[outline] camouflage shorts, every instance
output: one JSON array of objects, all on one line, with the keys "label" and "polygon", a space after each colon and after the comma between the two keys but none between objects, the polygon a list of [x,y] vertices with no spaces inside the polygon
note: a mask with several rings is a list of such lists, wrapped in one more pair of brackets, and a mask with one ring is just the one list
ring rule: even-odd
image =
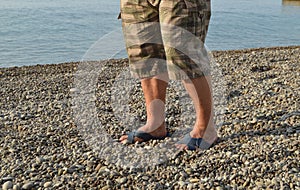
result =
[{"label": "camouflage shorts", "polygon": [[211,13],[210,8],[210,0],[121,0],[121,13],[123,32],[130,64],[131,73],[134,77],[141,78],[149,77],[163,73],[168,73],[170,79],[179,80],[191,78],[195,78],[209,74],[209,62],[204,43],[208,28]]}]

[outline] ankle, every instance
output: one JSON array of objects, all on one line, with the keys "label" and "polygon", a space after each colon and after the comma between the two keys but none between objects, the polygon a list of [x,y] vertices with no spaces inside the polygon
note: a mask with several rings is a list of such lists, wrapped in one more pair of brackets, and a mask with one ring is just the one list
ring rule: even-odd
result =
[{"label": "ankle", "polygon": [[203,138],[204,134],[205,131],[196,129],[194,129],[190,132],[190,136],[193,138]]},{"label": "ankle", "polygon": [[214,126],[194,126],[193,130],[190,133],[191,137],[194,138],[208,138],[217,136],[217,132]]},{"label": "ankle", "polygon": [[155,125],[152,123],[147,122],[146,125],[142,126],[144,127],[139,128],[145,132],[152,133],[150,132],[162,131],[166,131],[166,125],[167,124],[163,123],[159,125],[157,124]]}]

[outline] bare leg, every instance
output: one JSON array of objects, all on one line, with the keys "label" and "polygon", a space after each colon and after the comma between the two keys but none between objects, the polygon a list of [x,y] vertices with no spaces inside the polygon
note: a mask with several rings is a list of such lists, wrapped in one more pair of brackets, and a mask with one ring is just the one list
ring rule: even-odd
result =
[{"label": "bare leg", "polygon": [[[165,123],[165,104],[166,90],[168,83],[168,79],[169,81],[167,74],[162,74],[151,78],[141,79],[141,84],[145,99],[147,116],[147,120],[146,124],[138,129],[138,131],[141,131],[146,132],[156,137],[162,137],[166,136],[167,133]],[[123,135],[119,140],[122,142],[126,142],[127,136],[128,135]],[[135,137],[135,141],[137,141],[141,142],[143,140]]]},{"label": "bare leg", "polygon": [[[217,133],[214,127],[213,116],[213,104],[212,95],[210,89],[210,77],[201,77],[189,80],[184,80],[183,83],[193,102],[195,108],[196,114],[196,120],[193,129],[190,133],[191,138],[201,138],[205,139],[205,141],[209,143],[213,143],[217,138]],[[183,149],[187,149],[188,147],[187,146],[182,144],[178,144],[177,147]]]}]

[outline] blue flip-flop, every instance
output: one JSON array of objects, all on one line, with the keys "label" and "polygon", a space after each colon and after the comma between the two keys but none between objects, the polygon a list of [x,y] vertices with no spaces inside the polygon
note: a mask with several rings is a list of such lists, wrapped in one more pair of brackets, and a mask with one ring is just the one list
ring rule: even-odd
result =
[{"label": "blue flip-flop", "polygon": [[178,144],[183,144],[187,146],[188,148],[188,150],[192,150],[203,149],[201,150],[209,149],[214,143],[211,144],[207,142],[202,138],[192,138],[189,133],[185,135],[181,140],[176,143],[176,144],[180,145]]},{"label": "blue flip-flop", "polygon": [[135,143],[135,139],[134,139],[135,137],[139,138],[143,140],[142,142],[146,142],[152,140],[162,140],[169,136],[170,136],[168,132],[167,131],[167,135],[164,137],[156,137],[151,135],[151,134],[141,131],[134,131],[129,133],[128,132],[127,137],[126,144],[133,144]]}]

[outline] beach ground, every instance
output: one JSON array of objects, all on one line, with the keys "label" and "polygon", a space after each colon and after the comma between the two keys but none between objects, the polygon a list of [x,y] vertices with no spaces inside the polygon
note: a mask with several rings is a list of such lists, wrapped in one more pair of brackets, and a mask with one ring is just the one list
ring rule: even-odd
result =
[{"label": "beach ground", "polygon": [[[114,155],[120,154],[112,151],[109,159],[98,154],[82,135],[74,119],[74,111],[72,99],[72,94],[77,93],[74,87],[75,75],[81,63],[69,63],[8,68],[0,68],[1,99],[0,104],[0,188],[7,189],[166,189],[300,189],[300,152],[300,47],[297,47],[280,47],[227,51],[216,51],[212,52],[213,57],[222,72],[222,80],[226,81],[224,88],[224,96],[226,100],[223,111],[217,114],[223,116],[217,122],[218,131],[220,138],[219,142],[209,150],[180,152],[161,164],[145,168],[129,169],[114,162]],[[90,100],[96,104],[97,116],[101,122],[103,128],[112,139],[116,139],[124,132],[129,130],[115,115],[111,104],[112,100],[111,94],[114,89],[115,79],[128,65],[127,59],[102,61],[105,66],[99,73],[98,81],[95,87],[95,99]],[[180,128],[180,114],[186,111],[181,109],[177,91],[171,85],[168,89],[166,122],[169,130],[173,132]],[[145,121],[143,99],[139,84],[136,80],[132,87],[129,112],[139,118],[141,122]],[[161,141],[156,141],[143,144],[140,148],[149,148],[160,145]],[[190,119],[187,125],[193,124]]]}]

